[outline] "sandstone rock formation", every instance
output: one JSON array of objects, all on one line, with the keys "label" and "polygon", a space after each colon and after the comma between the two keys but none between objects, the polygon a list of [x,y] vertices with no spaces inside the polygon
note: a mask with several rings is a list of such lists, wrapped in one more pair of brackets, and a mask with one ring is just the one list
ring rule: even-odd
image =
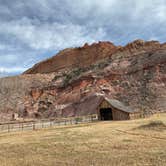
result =
[{"label": "sandstone rock formation", "polygon": [[65,69],[71,69],[75,67],[84,67],[88,66],[93,63],[97,62],[99,60],[107,57],[114,53],[117,49],[117,47],[113,44],[110,42],[98,42],[100,43],[95,43],[89,46],[90,45],[86,44],[82,47],[76,48],[72,48],[66,49],[60,52],[55,56],[51,58],[41,62],[37,64],[33,67],[24,73],[26,74],[45,73],[55,72]]},{"label": "sandstone rock formation", "polygon": [[0,78],[0,119],[10,119],[13,113],[13,112],[18,113],[20,117],[41,118],[82,115],[91,113],[94,111],[88,111],[89,106],[88,101],[92,104],[96,102],[98,97],[89,97],[99,94],[105,95],[121,101],[130,106],[134,109],[139,110],[145,113],[153,112],[166,111],[166,44],[161,44],[156,41],[150,41],[146,42],[142,40],[137,40],[123,47],[119,46],[116,46],[109,42],[101,42],[90,45],[85,45],[79,48],[66,49],[53,57],[37,64],[20,76],[4,78]]}]

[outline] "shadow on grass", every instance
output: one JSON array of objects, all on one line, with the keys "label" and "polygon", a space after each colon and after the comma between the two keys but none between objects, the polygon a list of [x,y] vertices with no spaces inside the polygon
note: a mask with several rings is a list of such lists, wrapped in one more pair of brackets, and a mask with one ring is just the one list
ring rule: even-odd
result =
[{"label": "shadow on grass", "polygon": [[148,123],[149,124],[142,125],[134,129],[148,130],[151,130],[162,131],[166,130],[166,125],[161,121],[152,121]]}]

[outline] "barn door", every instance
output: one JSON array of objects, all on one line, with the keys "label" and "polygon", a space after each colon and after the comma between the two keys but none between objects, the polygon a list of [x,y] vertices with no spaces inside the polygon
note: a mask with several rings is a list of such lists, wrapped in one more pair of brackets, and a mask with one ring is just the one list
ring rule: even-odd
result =
[{"label": "barn door", "polygon": [[100,111],[100,116],[101,120],[113,120],[112,111],[112,109],[110,108],[101,108]]}]

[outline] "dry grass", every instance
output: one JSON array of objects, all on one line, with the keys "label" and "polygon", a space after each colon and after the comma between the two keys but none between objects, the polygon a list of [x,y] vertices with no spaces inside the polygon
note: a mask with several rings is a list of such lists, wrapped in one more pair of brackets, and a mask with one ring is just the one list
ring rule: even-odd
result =
[{"label": "dry grass", "polygon": [[166,124],[166,114],[161,114],[148,119],[144,119],[129,121],[111,122],[101,122],[89,124],[84,124],[75,126],[59,127],[35,131],[20,132],[5,134],[0,134],[0,166],[71,166],[131,166],[158,166],[166,165],[166,130],[150,130],[138,127],[144,126],[156,121],[162,122],[162,124]]},{"label": "dry grass", "polygon": [[164,122],[157,120],[156,121],[152,121],[147,124],[142,125],[137,128],[137,129],[150,130],[154,130],[161,131],[166,130],[166,124],[165,126]]}]

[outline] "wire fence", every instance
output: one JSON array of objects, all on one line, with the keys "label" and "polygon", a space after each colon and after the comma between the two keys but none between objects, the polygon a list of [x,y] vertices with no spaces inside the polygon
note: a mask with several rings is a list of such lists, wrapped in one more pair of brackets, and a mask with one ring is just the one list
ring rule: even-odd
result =
[{"label": "wire fence", "polygon": [[57,126],[73,125],[77,124],[93,122],[98,120],[98,118],[97,114],[93,114],[95,115],[83,116],[70,118],[52,119],[46,120],[42,120],[25,122],[16,122],[0,124],[0,131],[1,133],[6,132],[23,131],[31,130],[35,130],[39,129],[52,127]]}]

